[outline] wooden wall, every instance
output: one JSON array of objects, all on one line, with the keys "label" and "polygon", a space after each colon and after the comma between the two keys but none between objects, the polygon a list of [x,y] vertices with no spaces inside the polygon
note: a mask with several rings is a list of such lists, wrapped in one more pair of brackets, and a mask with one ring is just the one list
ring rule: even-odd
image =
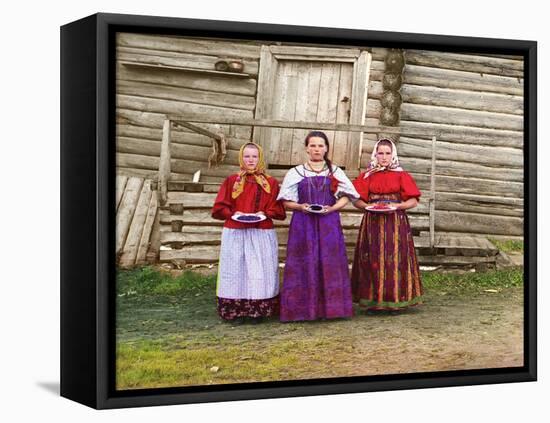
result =
[{"label": "wooden wall", "polygon": [[[398,150],[403,167],[414,175],[422,190],[428,191],[431,150],[431,140],[408,136],[407,133],[419,128],[429,128],[438,134],[436,146],[436,231],[477,233],[481,234],[523,236],[523,62],[521,58],[406,50],[401,94],[403,99],[400,114],[400,126],[403,132],[398,142]],[[375,111],[381,108],[378,99],[382,90],[381,83],[383,61],[387,50],[374,48],[372,54],[378,67],[372,72],[367,123],[378,124]],[[367,165],[376,137],[368,137],[363,146],[362,167]]]},{"label": "wooden wall", "polygon": [[[403,98],[400,115],[403,134],[397,144],[403,167],[411,172],[424,192],[428,192],[431,149],[431,140],[407,136],[407,131],[428,127],[438,133],[436,173],[436,231],[473,233],[518,237],[523,236],[523,61],[518,58],[406,50],[401,94]],[[166,114],[200,113],[241,118],[253,118],[255,108],[261,43],[246,41],[220,41],[134,34],[119,34],[117,40],[117,169],[119,174],[154,178],[158,172],[163,119]],[[189,181],[196,170],[202,169],[201,181],[218,182],[236,169],[238,147],[251,138],[251,127],[202,125],[212,130],[221,130],[228,135],[228,153],[224,164],[214,169],[206,168],[212,140],[179,127],[172,131],[172,178]],[[373,48],[366,116],[366,124],[379,125],[386,49]],[[221,58],[243,59],[245,75],[229,75],[213,71],[214,63]],[[368,162],[376,136],[365,136],[362,153],[362,168]],[[270,173],[281,180],[285,170],[274,170]]]},{"label": "wooden wall", "polygon": [[[165,114],[203,113],[208,116],[216,115],[239,118],[253,118],[254,114],[260,47],[259,43],[217,41],[120,33],[117,38],[117,169],[122,174],[154,176],[158,170],[163,121]],[[221,130],[228,136],[228,152],[225,165],[213,170],[207,170],[207,161],[212,144],[211,139],[181,128],[175,128],[172,133],[172,170],[174,179],[189,180],[195,171],[202,169],[203,180],[220,180],[235,169],[234,165],[238,164],[238,148],[251,137],[251,127],[218,125],[201,125],[214,131]],[[236,58],[244,62],[246,75],[216,72],[213,65],[221,58]]]}]

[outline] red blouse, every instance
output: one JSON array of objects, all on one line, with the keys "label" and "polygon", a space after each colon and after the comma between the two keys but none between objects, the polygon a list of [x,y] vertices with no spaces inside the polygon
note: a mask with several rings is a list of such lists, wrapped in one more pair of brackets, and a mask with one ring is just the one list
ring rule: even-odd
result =
[{"label": "red blouse", "polygon": [[411,175],[404,171],[381,171],[370,175],[367,179],[364,178],[365,172],[362,172],[352,183],[360,195],[363,201],[368,202],[369,193],[380,194],[401,193],[402,202],[414,197],[418,200],[421,194],[414,180]]},{"label": "red blouse", "polygon": [[[282,202],[276,200],[279,192],[279,185],[276,179],[269,177],[267,178],[271,188],[271,194],[266,193],[258,184],[252,176],[248,176],[244,186],[244,190],[235,200],[231,196],[233,186],[238,174],[234,174],[225,179],[221,186],[216,198],[212,211],[212,217],[221,220],[225,220],[224,227],[236,229],[252,228],[263,229],[269,229],[273,228],[273,224],[272,219],[283,220],[287,217]],[[254,213],[262,210],[268,218],[258,223],[243,223],[232,220],[231,217],[237,211],[244,213]]]}]

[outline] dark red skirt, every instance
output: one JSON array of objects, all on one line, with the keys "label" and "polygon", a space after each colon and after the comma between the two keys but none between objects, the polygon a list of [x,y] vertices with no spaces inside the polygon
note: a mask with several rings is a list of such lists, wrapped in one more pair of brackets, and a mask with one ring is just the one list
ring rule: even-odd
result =
[{"label": "dark red skirt", "polygon": [[[414,240],[406,212],[401,210],[390,213],[377,213],[367,212],[363,217],[356,246],[351,278],[352,284],[353,301],[359,304],[360,308],[376,310],[395,310],[422,303],[422,287],[419,268],[414,246]],[[395,198],[392,194],[383,197],[390,199]]]}]

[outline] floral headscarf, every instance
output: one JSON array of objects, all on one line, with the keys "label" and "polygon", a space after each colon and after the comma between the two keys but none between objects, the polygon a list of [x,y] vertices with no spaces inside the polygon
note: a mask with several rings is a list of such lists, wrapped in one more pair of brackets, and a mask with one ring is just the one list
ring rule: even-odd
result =
[{"label": "floral headscarf", "polygon": [[[368,166],[364,176],[365,179],[372,174],[381,171],[385,170],[394,171],[403,171],[399,164],[399,161],[395,144],[392,140],[386,138],[382,138],[376,142],[371,155],[371,160]],[[390,164],[387,166],[381,166],[378,162],[376,155],[379,144],[384,141],[391,143],[392,156]]]},{"label": "floral headscarf", "polygon": [[[253,175],[256,181],[265,192],[269,194],[271,191],[271,187],[267,179],[267,175],[265,172],[265,165],[263,153],[263,150],[257,143],[249,142],[242,145],[239,152],[239,162],[241,170],[234,183],[232,191],[232,198],[234,199],[238,197],[244,190],[247,175]],[[248,170],[244,162],[244,149],[251,146],[257,148],[259,155],[259,159],[256,168],[252,170]]]}]

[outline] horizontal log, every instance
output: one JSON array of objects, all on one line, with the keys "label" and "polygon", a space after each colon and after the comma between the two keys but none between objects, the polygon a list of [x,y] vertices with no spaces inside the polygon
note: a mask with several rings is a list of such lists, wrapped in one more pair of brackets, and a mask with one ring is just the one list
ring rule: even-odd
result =
[{"label": "horizontal log", "polygon": [[407,64],[427,66],[488,74],[512,77],[523,77],[524,73],[524,66],[522,60],[515,60],[455,53],[441,52],[422,50],[406,50],[405,55],[405,59]]},{"label": "horizontal log", "polygon": [[490,206],[472,204],[471,202],[453,201],[436,201],[435,206],[437,211],[441,210],[455,212],[460,212],[475,213],[487,215],[522,217],[524,216],[524,212],[523,208],[514,208]]},{"label": "horizontal log", "polygon": [[[493,181],[471,177],[467,178],[437,175],[436,178],[436,192],[458,193],[502,197],[523,198],[524,190],[523,183],[507,181]],[[411,173],[415,180],[421,191],[425,192],[427,187],[429,187],[430,179],[429,175]]]},{"label": "horizontal log", "polygon": [[[523,151],[518,149],[503,147],[492,147],[436,141],[436,157],[440,160],[448,160],[454,162],[463,162],[474,163],[491,166],[500,166],[504,168],[513,167],[522,169],[524,160]],[[432,142],[427,140],[409,137],[401,136],[397,147],[399,154],[405,157],[427,158],[431,160],[432,152]]]},{"label": "horizontal log", "polygon": [[[168,51],[158,51],[140,48],[122,47],[118,47],[116,56],[117,60],[123,62],[132,62],[159,65],[194,68],[208,70],[215,70],[215,65],[219,58],[214,56],[203,55],[196,53],[184,53]],[[258,60],[242,60],[244,67],[244,72],[250,75],[258,75]]]},{"label": "horizontal log", "polygon": [[210,92],[221,92],[240,95],[251,96],[255,96],[256,92],[256,80],[249,78],[230,79],[224,76],[220,76],[209,74],[200,74],[184,72],[170,69],[162,69],[162,71],[151,72],[149,69],[132,66],[133,67],[125,66],[119,63],[116,69],[116,76],[117,80],[140,82],[158,84],[168,86],[185,88]]},{"label": "horizontal log", "polygon": [[523,219],[518,217],[489,215],[474,213],[467,213],[452,211],[436,210],[435,219],[435,232],[442,231],[462,232],[467,233],[472,232],[479,233],[506,235],[523,235]]},{"label": "horizontal log", "polygon": [[154,50],[169,51],[187,53],[195,53],[226,58],[245,59],[259,59],[261,45],[257,42],[253,42],[238,40],[233,41],[212,39],[211,40],[183,37],[151,35],[132,33],[118,33],[117,40],[117,46],[132,47]]},{"label": "horizontal log", "polygon": [[[134,138],[144,140],[158,141],[162,139],[162,129],[144,127],[124,124],[118,124],[116,128],[117,136],[121,137]],[[212,139],[209,137],[185,130],[182,130],[178,127],[171,130],[171,144],[174,145],[178,144],[184,146],[188,145],[206,147],[210,148],[212,145]],[[249,141],[248,140],[231,137],[226,137],[226,150],[238,151],[242,145]]]},{"label": "horizontal log", "polygon": [[419,255],[417,257],[419,264],[424,265],[437,265],[460,266],[469,266],[477,264],[495,264],[495,256],[478,257],[480,256],[473,257],[465,256],[429,255]]},{"label": "horizontal log", "polygon": [[[467,54],[472,56],[493,57],[498,57],[507,59],[512,60],[522,60],[523,56],[512,55],[502,54],[477,53],[469,53]],[[375,47],[371,49],[372,56],[382,61],[386,56],[389,49],[382,47]],[[407,51],[409,50],[404,50]]]},{"label": "horizontal log", "polygon": [[458,125],[518,131],[523,131],[523,116],[461,109],[445,107],[404,103],[401,107],[401,119],[415,121]]},{"label": "horizontal log", "polygon": [[[524,174],[523,169],[508,168],[504,172],[502,168],[486,166],[481,163],[455,162],[446,160],[436,160],[436,175],[464,177],[469,177],[473,175],[477,178],[492,180],[523,182],[524,178]],[[405,157],[400,155],[400,164],[407,172],[429,174],[431,171],[431,160],[426,158],[421,158]],[[363,154],[361,164],[361,168],[365,169],[370,159],[370,155]]]},{"label": "horizontal log", "polygon": [[[434,123],[432,122],[418,122],[401,119],[400,126],[402,133],[407,136],[411,133],[418,131],[430,131],[436,136],[438,141],[479,145],[495,146],[499,146],[515,148],[523,148],[524,142],[524,135],[523,131],[515,131],[485,128],[479,128],[467,126]],[[372,122],[373,125],[378,122]]]},{"label": "horizontal log", "polygon": [[[225,165],[221,165],[215,168],[208,169],[207,162],[178,159],[172,159],[170,163],[173,173],[178,174],[191,175],[198,170],[201,170],[201,180],[208,176],[215,176],[222,180],[230,174],[234,173],[240,168],[237,166]],[[117,167],[141,169],[153,171],[158,171],[158,167],[160,160],[158,157],[124,153],[117,153],[116,160]]]},{"label": "horizontal log", "polygon": [[404,103],[408,103],[458,108],[462,109],[483,111],[510,114],[523,116],[523,96],[472,91],[404,84],[401,88],[400,92]]},{"label": "horizontal log", "polygon": [[[145,140],[119,136],[117,139],[117,152],[135,154],[147,156],[160,157],[161,141]],[[210,147],[206,147],[191,145],[171,144],[171,159],[180,159],[199,162],[203,163],[203,165],[207,165],[208,157],[212,151]],[[238,162],[238,152],[234,150],[228,150],[224,163],[236,165]]]},{"label": "horizontal log", "polygon": [[[116,119],[117,125],[131,125],[162,130],[166,115],[161,113],[157,113],[141,112],[137,110],[132,110],[121,108],[117,108],[116,113]],[[223,132],[229,138],[235,138],[247,140],[251,139],[252,130],[250,126],[216,124],[212,123],[204,123],[199,126],[213,132]],[[172,129],[176,134],[175,140],[178,140],[177,132],[188,133],[192,133],[190,130],[172,125]]]},{"label": "horizontal log", "polygon": [[524,92],[523,83],[523,78],[486,74],[475,72],[453,70],[415,65],[407,63],[404,69],[403,78],[404,84],[445,88],[498,93],[523,96]]},{"label": "horizontal log", "polygon": [[241,110],[230,108],[190,103],[181,101],[164,100],[125,95],[116,95],[116,104],[117,108],[121,108],[140,111],[141,112],[158,113],[166,115],[181,114],[189,113],[212,117],[217,116],[231,118],[249,119],[253,117],[252,111],[246,110]]},{"label": "horizontal log", "polygon": [[169,100],[213,106],[235,109],[250,110],[255,110],[255,100],[253,97],[224,93],[216,93],[191,89],[154,84],[121,80],[117,80],[116,87],[117,94],[150,98],[165,100]]}]

